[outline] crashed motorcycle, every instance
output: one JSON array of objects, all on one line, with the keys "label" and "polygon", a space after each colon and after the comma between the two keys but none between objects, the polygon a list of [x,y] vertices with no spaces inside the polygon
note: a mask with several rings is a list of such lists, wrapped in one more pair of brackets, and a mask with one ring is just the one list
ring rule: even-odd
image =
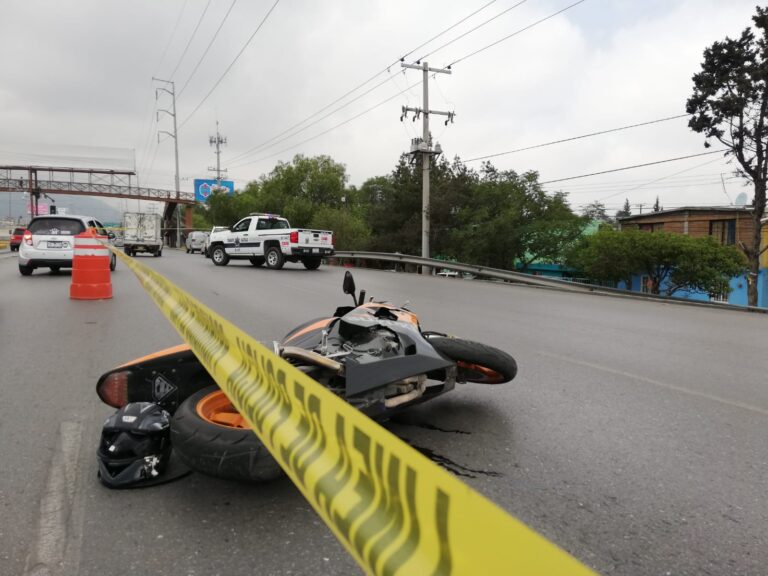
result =
[{"label": "crashed motorcycle", "polygon": [[[405,307],[366,299],[365,290],[357,294],[353,276],[346,271],[342,290],[353,298],[353,305],[338,307],[332,315],[311,320],[293,329],[280,341],[273,344],[274,352],[359,410],[375,420],[384,421],[405,409],[438,397],[454,389],[457,383],[501,384],[513,379],[518,371],[515,359],[507,353],[490,346],[421,329],[417,316]],[[180,345],[129,362],[104,373],[97,382],[97,394],[104,403],[122,410],[134,403],[152,403],[167,412],[170,419],[170,443],[174,452],[192,470],[223,478],[245,481],[265,481],[281,476],[282,470],[187,345]]]}]

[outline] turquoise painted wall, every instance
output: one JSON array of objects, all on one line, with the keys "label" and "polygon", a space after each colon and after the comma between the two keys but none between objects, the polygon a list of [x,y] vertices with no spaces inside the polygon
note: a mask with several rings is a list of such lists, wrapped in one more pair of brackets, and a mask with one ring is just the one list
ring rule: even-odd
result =
[{"label": "turquoise painted wall", "polygon": [[[739,276],[731,279],[730,284],[732,290],[729,295],[728,302],[730,304],[742,306],[747,306],[748,298],[746,276]],[[758,307],[768,307],[768,269],[763,269],[759,270],[758,283]],[[678,291],[673,296],[698,301],[709,301],[709,296],[705,294]],[[641,275],[638,274],[632,277],[630,291],[641,292]],[[619,282],[618,288],[627,289],[625,282]],[[662,294],[664,290],[664,285],[662,285]]]}]

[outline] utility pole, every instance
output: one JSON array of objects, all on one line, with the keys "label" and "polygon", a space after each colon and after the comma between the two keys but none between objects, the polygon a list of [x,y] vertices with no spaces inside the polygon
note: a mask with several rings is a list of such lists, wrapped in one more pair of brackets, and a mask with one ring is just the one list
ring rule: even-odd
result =
[{"label": "utility pole", "polygon": [[[446,116],[446,125],[452,121],[456,113],[433,110],[429,110],[429,86],[428,77],[430,72],[437,73],[451,74],[451,69],[430,68],[427,62],[408,64],[402,62],[401,67],[423,71],[423,108],[402,107],[401,122],[406,118],[409,111],[414,113],[413,121],[417,120],[419,116],[423,116],[423,134],[421,139],[413,139],[411,145],[411,154],[413,159],[420,151],[422,158],[422,257],[430,258],[430,218],[429,213],[430,197],[430,171],[431,157],[439,155],[442,151],[438,142],[432,149],[432,140],[429,128],[429,114]],[[422,266],[422,274],[431,275],[431,267]]]},{"label": "utility pole", "polygon": [[[178,200],[180,196],[179,156],[178,151],[177,122],[175,91],[175,83],[169,80],[165,80],[153,77],[153,81],[162,82],[170,86],[170,90],[163,87],[159,87],[155,89],[157,101],[159,92],[163,91],[171,95],[172,99],[172,111],[161,109],[157,111],[157,119],[159,123],[159,112],[163,112],[173,117],[173,133],[165,131],[158,131],[158,144],[160,141],[160,134],[166,134],[174,139],[175,149],[175,179],[176,199]],[[180,204],[176,202],[176,222],[177,234],[176,238],[178,247],[181,247],[180,220]]]},{"label": "utility pole", "polygon": [[209,144],[216,147],[216,167],[209,167],[208,170],[216,173],[216,188],[221,189],[222,172],[226,175],[227,169],[221,169],[220,163],[221,145],[227,143],[226,137],[222,137],[219,132],[219,124],[217,119],[216,124],[216,136],[209,137]]}]

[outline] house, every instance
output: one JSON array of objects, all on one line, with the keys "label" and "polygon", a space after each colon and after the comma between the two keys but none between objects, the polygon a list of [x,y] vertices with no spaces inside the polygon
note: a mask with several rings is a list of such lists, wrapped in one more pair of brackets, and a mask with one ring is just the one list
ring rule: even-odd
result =
[{"label": "house", "polygon": [[[686,207],[619,218],[619,230],[634,229],[651,232],[661,231],[689,235],[693,237],[712,236],[722,244],[739,246],[742,244],[751,245],[754,232],[754,225],[751,206],[734,206],[730,207]],[[677,292],[675,296],[698,300],[706,300],[726,302],[732,304],[746,306],[748,302],[746,275],[732,278],[730,285],[732,289],[730,295],[718,294],[709,295]],[[760,269],[758,279],[758,306],[768,307],[768,250],[761,257]],[[634,291],[647,291],[647,278],[637,275],[632,280],[632,285],[628,288]],[[762,232],[762,244],[768,246],[768,226],[764,226]]]}]

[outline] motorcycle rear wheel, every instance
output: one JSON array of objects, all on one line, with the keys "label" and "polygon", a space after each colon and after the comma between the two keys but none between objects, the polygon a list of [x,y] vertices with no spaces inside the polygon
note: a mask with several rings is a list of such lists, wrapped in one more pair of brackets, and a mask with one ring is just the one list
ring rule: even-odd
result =
[{"label": "motorcycle rear wheel", "polygon": [[504,351],[481,343],[456,338],[432,336],[427,340],[439,352],[457,363],[457,381],[463,381],[484,384],[499,384],[511,381],[517,374],[517,365],[515,359]]},{"label": "motorcycle rear wheel", "polygon": [[262,482],[277,478],[283,474],[282,469],[218,386],[209,386],[193,394],[180,404],[171,420],[171,442],[174,450],[185,464],[194,470],[214,477],[247,482]]}]

